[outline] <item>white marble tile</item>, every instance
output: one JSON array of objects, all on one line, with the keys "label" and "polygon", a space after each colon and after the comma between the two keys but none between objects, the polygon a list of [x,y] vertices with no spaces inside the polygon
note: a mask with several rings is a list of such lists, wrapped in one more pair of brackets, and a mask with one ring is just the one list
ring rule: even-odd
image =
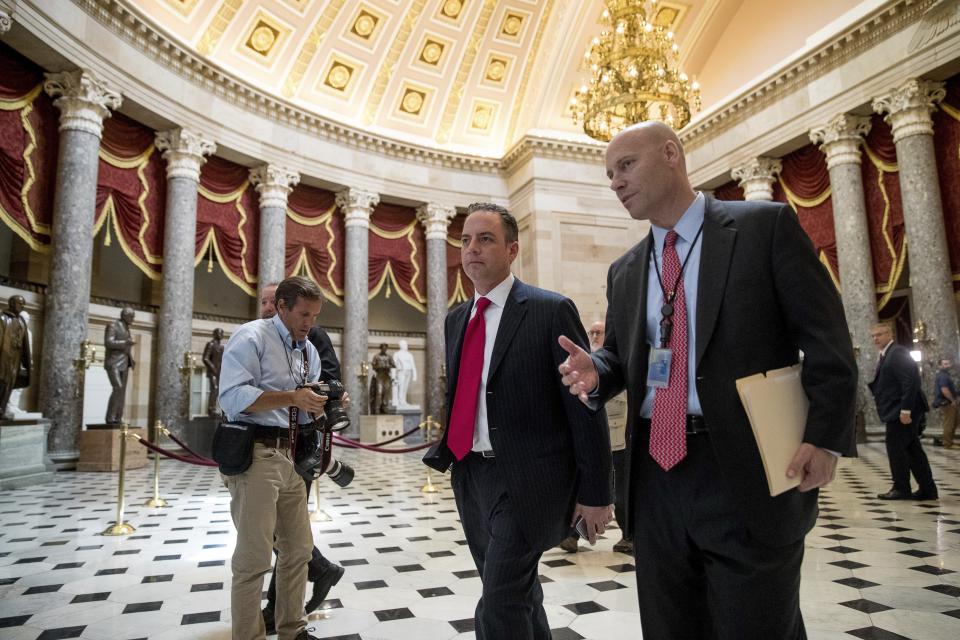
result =
[{"label": "white marble tile", "polygon": [[607,611],[578,616],[570,625],[570,628],[586,638],[592,639],[617,640],[638,640],[643,639],[640,624],[640,618],[638,614],[611,611]]},{"label": "white marble tile", "polygon": [[409,640],[414,637],[420,640],[448,640],[456,636],[457,632],[449,623],[425,619],[410,618],[406,619],[381,622],[363,633],[364,640]]},{"label": "white marble tile", "polygon": [[922,612],[897,609],[878,613],[871,616],[875,625],[889,631],[911,638],[921,638],[925,640],[956,640],[960,635],[960,619],[938,613]]}]

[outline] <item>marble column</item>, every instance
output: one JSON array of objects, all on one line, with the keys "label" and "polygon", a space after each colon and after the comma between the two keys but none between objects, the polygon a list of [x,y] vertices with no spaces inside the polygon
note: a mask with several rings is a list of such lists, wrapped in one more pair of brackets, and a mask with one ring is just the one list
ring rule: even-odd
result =
[{"label": "marble column", "polygon": [[300,177],[296,171],[274,165],[266,164],[250,170],[250,180],[259,194],[260,204],[260,224],[258,270],[258,301],[264,285],[279,282],[285,278],[285,233],[287,201],[292,188],[299,183]]},{"label": "marble column", "polygon": [[342,372],[345,389],[353,400],[348,409],[351,425],[348,435],[359,436],[360,415],[368,412],[368,407],[363,406],[364,390],[360,375],[362,362],[366,360],[368,348],[368,259],[369,255],[368,234],[370,219],[374,208],[379,202],[379,194],[348,188],[336,193],[336,203],[345,216],[345,248],[344,293],[345,314],[342,353]]},{"label": "marble column", "polygon": [[[838,114],[824,126],[811,129],[810,139],[825,154],[830,180],[841,289],[845,315],[857,356],[859,372],[858,404],[863,410],[867,405],[867,383],[872,379],[878,356],[869,334],[871,328],[878,320],[867,214],[861,170],[861,145],[871,126],[869,117]],[[875,412],[862,410],[870,428],[880,428]]]},{"label": "marble column", "polygon": [[167,188],[164,230],[162,296],[157,324],[158,348],[155,406],[155,417],[177,435],[183,434],[184,426],[189,419],[189,376],[184,370],[186,354],[191,353],[194,285],[196,218],[200,169],[207,156],[215,151],[215,144],[198,133],[184,129],[176,129],[157,133],[155,144],[166,162]]},{"label": "marble column", "polygon": [[425,229],[427,261],[427,327],[424,390],[425,388],[425,403],[424,420],[428,415],[439,421],[443,413],[445,399],[440,377],[444,360],[444,321],[447,310],[448,293],[447,280],[447,230],[450,222],[456,215],[456,207],[434,204],[427,204],[418,208],[416,216]]},{"label": "marble column", "polygon": [[46,292],[40,378],[39,405],[52,424],[48,439],[49,457],[59,469],[76,468],[82,417],[83,390],[74,361],[80,356],[80,345],[87,335],[93,243],[92,238],[98,170],[98,157],[103,120],[122,103],[120,94],[88,70],[46,74],[44,90],[55,99],[53,104],[60,110],[59,147],[51,237],[50,284]]},{"label": "marble column", "polygon": [[773,201],[773,185],[782,169],[782,164],[779,159],[766,157],[759,157],[732,169],[731,174],[732,178],[738,181],[744,192],[745,201],[758,200]]},{"label": "marble column", "polygon": [[887,114],[885,120],[891,125],[897,154],[909,262],[914,321],[921,320],[926,326],[927,344],[922,345],[924,360],[924,393],[930,394],[937,360],[942,355],[956,360],[958,356],[958,318],[952,287],[952,280],[934,147],[932,112],[945,96],[944,83],[911,79],[887,94],[874,99],[873,107],[876,112]]}]

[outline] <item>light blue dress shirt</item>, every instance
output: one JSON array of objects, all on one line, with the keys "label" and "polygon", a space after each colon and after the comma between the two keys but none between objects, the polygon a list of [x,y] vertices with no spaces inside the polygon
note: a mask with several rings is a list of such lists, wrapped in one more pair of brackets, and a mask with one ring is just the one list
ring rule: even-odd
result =
[{"label": "light blue dress shirt", "polygon": [[[318,381],[320,374],[320,359],[316,348],[308,341],[293,342],[291,334],[277,315],[269,319],[254,320],[241,326],[227,341],[222,358],[219,399],[220,405],[229,421],[243,421],[265,426],[289,427],[289,413],[287,408],[249,413],[245,410],[257,400],[264,391],[291,391],[299,385]],[[302,410],[297,421],[301,424],[309,423],[312,419]],[[303,375],[304,357],[308,365],[306,380]]]},{"label": "light blue dress shirt", "polygon": [[[703,242],[702,233],[694,246],[693,242],[704,221],[705,209],[705,195],[699,192],[694,200],[673,228],[679,236],[675,246],[681,266],[687,260],[683,273],[684,298],[687,313],[688,359],[687,369],[688,377],[688,414],[703,415],[696,387],[696,313],[701,251]],[[661,310],[664,300],[663,291],[658,281],[657,268],[663,273],[662,256],[666,236],[669,230],[652,225],[654,246],[651,252],[647,286],[646,336],[648,344],[654,347],[660,347],[660,330]],[[641,409],[641,417],[649,419],[652,413],[656,388],[648,387]]]}]

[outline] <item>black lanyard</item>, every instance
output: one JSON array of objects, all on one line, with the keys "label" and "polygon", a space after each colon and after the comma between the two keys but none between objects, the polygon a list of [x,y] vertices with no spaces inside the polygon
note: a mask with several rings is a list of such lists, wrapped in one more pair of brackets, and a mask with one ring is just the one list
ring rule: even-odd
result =
[{"label": "black lanyard", "polygon": [[[658,282],[660,286],[664,301],[661,310],[660,330],[661,338],[661,348],[668,348],[670,343],[672,331],[672,317],[674,313],[674,300],[688,262],[701,235],[703,227],[701,223],[685,259],[669,293],[664,289],[663,280],[657,260],[654,245],[654,264]],[[651,241],[653,236],[651,231]],[[661,251],[661,261],[663,256]]]},{"label": "black lanyard", "polygon": [[[294,384],[298,388],[307,382],[309,368],[308,366],[306,348],[301,350],[301,383],[298,383],[293,371],[292,360],[290,353],[294,350],[286,342],[279,329],[274,325],[278,336],[284,348],[284,353],[291,379]],[[296,445],[299,433],[299,407],[295,406],[288,407],[290,456],[292,461],[296,459]]]}]

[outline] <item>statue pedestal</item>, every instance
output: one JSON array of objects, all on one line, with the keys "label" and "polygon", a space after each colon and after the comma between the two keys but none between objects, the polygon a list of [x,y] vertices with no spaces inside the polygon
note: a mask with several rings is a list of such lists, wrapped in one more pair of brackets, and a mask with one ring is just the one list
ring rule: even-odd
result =
[{"label": "statue pedestal", "polygon": [[[414,429],[421,423],[421,419],[422,411],[420,407],[415,405],[409,405],[405,407],[396,407],[392,406],[388,408],[388,414],[402,416],[403,420],[403,428],[401,432],[405,433]],[[417,441],[422,442],[422,437],[415,433],[405,438],[405,442],[410,442],[412,438],[418,438]]]},{"label": "statue pedestal", "polygon": [[377,415],[362,415],[360,423],[360,432],[359,441],[365,444],[371,444],[393,438],[404,433],[404,424],[403,417],[399,415],[391,415],[379,414]]},{"label": "statue pedestal", "polygon": [[51,424],[50,420],[40,418],[25,420],[0,420],[0,489],[12,489],[50,482],[54,480],[53,466],[47,460],[47,437]]},{"label": "statue pedestal", "polygon": [[[86,429],[80,433],[80,453],[76,471],[118,471],[120,467],[120,425],[108,424],[88,424]],[[132,438],[127,441],[125,469],[131,469],[142,468],[148,464],[147,449]],[[146,438],[148,434],[145,428],[130,428],[128,433]]]}]

